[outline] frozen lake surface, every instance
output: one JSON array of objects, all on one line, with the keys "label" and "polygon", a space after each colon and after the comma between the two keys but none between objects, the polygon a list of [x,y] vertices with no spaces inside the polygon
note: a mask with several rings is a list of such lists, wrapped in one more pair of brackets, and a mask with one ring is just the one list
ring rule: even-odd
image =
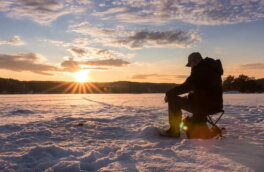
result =
[{"label": "frozen lake surface", "polygon": [[128,171],[264,171],[264,94],[224,94],[224,108],[226,112],[219,123],[220,127],[224,127],[228,130],[223,139],[195,140],[163,138],[158,135],[156,128],[167,125],[167,105],[163,101],[164,94],[121,94],[109,95],[101,94],[87,95],[0,95],[0,171]]}]

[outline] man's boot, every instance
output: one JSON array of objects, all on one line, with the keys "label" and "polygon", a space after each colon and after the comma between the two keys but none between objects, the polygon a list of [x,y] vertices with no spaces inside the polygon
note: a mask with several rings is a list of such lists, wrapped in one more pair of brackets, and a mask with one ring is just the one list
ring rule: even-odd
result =
[{"label": "man's boot", "polygon": [[165,132],[169,135],[167,136],[176,137],[180,137],[180,124],[182,119],[181,115],[175,116],[177,115],[171,114],[169,116],[169,120],[170,128]]}]

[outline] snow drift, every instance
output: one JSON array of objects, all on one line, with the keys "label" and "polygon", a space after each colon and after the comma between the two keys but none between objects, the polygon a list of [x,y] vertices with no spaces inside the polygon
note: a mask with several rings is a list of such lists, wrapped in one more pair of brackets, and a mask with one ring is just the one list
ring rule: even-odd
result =
[{"label": "snow drift", "polygon": [[264,167],[263,161],[264,157],[264,94],[224,94],[224,108],[226,112],[219,124],[227,129],[224,139],[198,140],[177,139],[160,137],[157,132],[157,127],[163,127],[167,125],[167,105],[163,103],[163,94],[124,94],[120,95],[0,95],[0,171],[89,171],[195,171],[199,170],[212,171],[261,171]]}]

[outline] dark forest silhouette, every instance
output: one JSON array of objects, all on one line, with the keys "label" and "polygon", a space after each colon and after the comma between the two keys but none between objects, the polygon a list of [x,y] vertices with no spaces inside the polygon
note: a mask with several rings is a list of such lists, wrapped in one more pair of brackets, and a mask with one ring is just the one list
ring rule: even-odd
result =
[{"label": "dark forest silhouette", "polygon": [[59,94],[63,93],[67,94],[72,93],[163,93],[172,88],[176,86],[176,84],[164,83],[147,83],[129,82],[125,81],[113,82],[88,83],[67,82],[45,81],[20,81],[12,79],[8,79],[0,78],[0,94],[25,94],[32,93],[55,94]]},{"label": "dark forest silhouette", "polygon": [[[85,83],[68,82],[48,81],[22,81],[11,79],[0,78],[0,94],[40,94],[57,94],[66,93],[64,94],[75,93],[164,93],[168,90],[176,86],[178,84],[164,83],[145,83],[133,82],[121,81],[117,82]],[[223,80],[223,87],[224,91],[237,91],[245,93],[264,92],[264,79],[257,79],[243,75],[236,77],[230,75]]]},{"label": "dark forest silhouette", "polygon": [[226,91],[238,91],[243,93],[247,93],[262,92],[264,91],[264,79],[261,79],[257,80],[253,77],[250,77],[242,74],[237,77],[232,76],[230,75],[224,79],[223,84],[223,89]]}]

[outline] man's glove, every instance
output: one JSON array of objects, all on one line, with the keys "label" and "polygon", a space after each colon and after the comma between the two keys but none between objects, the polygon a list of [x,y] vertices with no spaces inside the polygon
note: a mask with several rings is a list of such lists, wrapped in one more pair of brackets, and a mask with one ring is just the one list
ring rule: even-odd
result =
[{"label": "man's glove", "polygon": [[168,101],[168,97],[166,95],[164,98],[165,103],[169,102]]}]

